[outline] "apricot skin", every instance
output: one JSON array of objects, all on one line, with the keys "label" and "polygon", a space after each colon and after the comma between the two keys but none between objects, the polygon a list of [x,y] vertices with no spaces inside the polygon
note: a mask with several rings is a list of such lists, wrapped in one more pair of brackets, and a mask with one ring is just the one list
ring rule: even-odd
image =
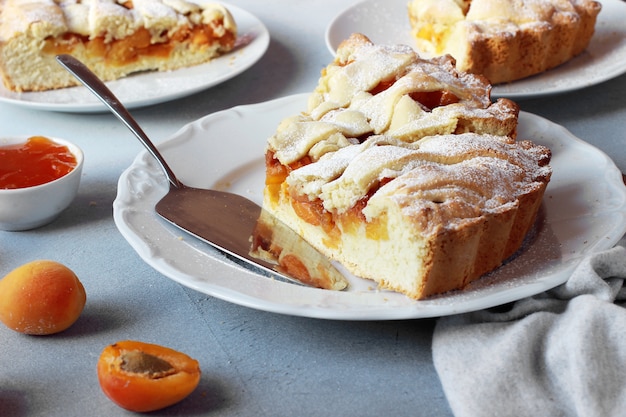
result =
[{"label": "apricot skin", "polygon": [[84,287],[72,270],[57,262],[46,260],[40,260],[25,264],[8,273],[0,282],[0,320],[9,328],[18,332],[31,335],[47,335],[57,333],[67,329],[76,321],[82,312],[86,302],[86,295]]},{"label": "apricot skin", "polygon": [[[139,412],[148,412],[158,410],[172,405],[181,401],[193,392],[200,381],[201,371],[198,362],[185,354],[163,346],[138,341],[126,340],[105,347],[100,356],[97,363],[97,369],[98,379],[102,390],[108,398],[119,406],[130,411]],[[133,365],[126,363],[131,357],[141,359],[142,355],[144,360],[138,361]]]}]

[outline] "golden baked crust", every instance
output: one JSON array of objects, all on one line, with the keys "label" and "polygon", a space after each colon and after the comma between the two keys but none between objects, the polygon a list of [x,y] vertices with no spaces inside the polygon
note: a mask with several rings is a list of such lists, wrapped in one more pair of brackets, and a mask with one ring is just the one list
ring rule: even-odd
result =
[{"label": "golden baked crust", "polygon": [[0,0],[0,70],[5,86],[12,91],[39,91],[78,85],[78,81],[63,69],[54,59],[57,54],[70,54],[87,64],[103,81],[117,79],[135,72],[153,70],[170,70],[206,62],[232,49],[237,35],[236,24],[227,9],[217,3],[196,3],[185,0],[36,0],[27,2],[19,0]]},{"label": "golden baked crust", "polygon": [[363,35],[354,35],[339,47],[336,59],[323,72],[316,90],[310,97],[307,111],[282,121],[274,135],[268,139],[264,207],[332,259],[337,260],[355,275],[374,280],[380,287],[395,290],[417,299],[462,287],[498,266],[518,249],[534,221],[551,174],[549,149],[526,141],[516,141],[517,107],[511,100],[490,101],[488,84],[481,77],[457,72],[449,58],[423,60],[408,46],[375,46]]},{"label": "golden baked crust", "polygon": [[517,80],[548,70],[564,63],[583,52],[587,47],[594,32],[596,19],[601,9],[601,3],[591,0],[526,0],[522,1],[500,0],[411,0],[408,5],[408,11],[413,33],[419,49],[433,55],[450,54],[456,59],[458,70],[484,75],[494,84]]}]

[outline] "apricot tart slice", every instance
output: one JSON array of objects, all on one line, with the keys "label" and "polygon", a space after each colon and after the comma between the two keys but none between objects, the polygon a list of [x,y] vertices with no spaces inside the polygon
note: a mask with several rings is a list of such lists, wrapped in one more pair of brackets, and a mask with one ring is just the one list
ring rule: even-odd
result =
[{"label": "apricot tart slice", "polygon": [[204,3],[181,0],[117,0],[113,1],[99,0],[88,1],[76,0],[35,0],[28,2],[17,0],[0,0],[0,70],[5,86],[12,91],[40,91],[77,85],[78,81],[60,66],[54,59],[57,54],[70,54],[83,62],[103,80],[114,80],[136,72],[154,70],[165,71],[204,63],[232,49],[235,43],[237,32],[236,24],[228,10],[217,3]]},{"label": "apricot tart slice", "polygon": [[307,109],[282,121],[267,142],[264,207],[332,259],[336,260],[356,276],[373,280],[380,289],[390,289],[418,299],[461,288],[500,265],[518,249],[533,225],[551,174],[549,149],[526,140],[517,141],[518,105],[510,100],[502,99],[492,102],[490,95],[491,86],[484,77],[458,71],[450,57],[423,59],[407,45],[375,45],[362,35],[355,34],[339,46],[335,60],[324,69],[318,84],[309,99]]}]

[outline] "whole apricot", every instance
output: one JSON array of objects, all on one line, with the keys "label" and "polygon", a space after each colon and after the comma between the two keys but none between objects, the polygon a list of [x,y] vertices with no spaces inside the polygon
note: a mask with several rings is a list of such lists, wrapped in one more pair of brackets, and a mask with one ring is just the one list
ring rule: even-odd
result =
[{"label": "whole apricot", "polygon": [[48,260],[38,260],[23,265],[9,272],[0,282],[0,319],[7,327],[18,332],[33,335],[46,335],[60,332],[70,327],[79,317],[86,303],[86,294],[82,284],[72,270],[57,262]]},{"label": "whole apricot", "polygon": [[105,347],[97,363],[97,372],[100,385],[104,393],[115,403],[122,408],[136,412],[146,412],[158,410],[179,402],[193,392],[199,383],[201,373],[198,361],[181,352],[162,346],[138,341],[126,340]]}]

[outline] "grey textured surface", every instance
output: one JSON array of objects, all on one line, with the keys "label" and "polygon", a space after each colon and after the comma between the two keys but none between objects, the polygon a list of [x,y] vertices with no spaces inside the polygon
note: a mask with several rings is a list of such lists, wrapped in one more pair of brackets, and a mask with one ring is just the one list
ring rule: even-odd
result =
[{"label": "grey textured surface", "polygon": [[[199,360],[203,373],[199,388],[185,401],[154,415],[269,416],[311,416],[452,415],[432,362],[431,342],[435,320],[391,322],[338,322],[290,317],[261,312],[210,298],[176,284],[146,265],[117,231],[112,218],[112,203],[116,195],[117,178],[143,148],[111,114],[68,114],[31,110],[0,103],[0,135],[35,134],[64,137],[84,148],[86,161],[79,195],[70,208],[52,224],[33,231],[16,233],[0,232],[0,275],[30,260],[46,258],[60,261],[74,270],[84,283],[88,296],[86,308],[78,322],[66,332],[50,337],[28,337],[0,326],[0,416],[41,416],[130,415],[107,399],[99,389],[95,368],[97,359],[104,346],[126,338],[161,344],[180,350]],[[332,59],[324,43],[324,31],[329,21],[352,0],[299,2],[297,8],[288,0],[271,1],[243,0],[232,2],[259,17],[269,29],[272,38],[268,52],[253,68],[226,83],[183,99],[132,111],[148,135],[159,143],[185,124],[214,111],[312,90],[323,67]],[[626,168],[626,75],[593,88],[552,97],[520,101],[522,109],[548,118],[608,153],[625,172]]]}]

